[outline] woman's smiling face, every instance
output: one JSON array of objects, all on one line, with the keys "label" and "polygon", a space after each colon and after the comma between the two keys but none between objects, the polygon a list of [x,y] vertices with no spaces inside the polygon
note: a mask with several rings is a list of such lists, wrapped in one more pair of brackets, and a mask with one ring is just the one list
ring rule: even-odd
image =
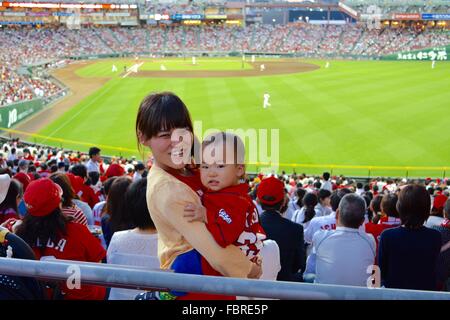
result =
[{"label": "woman's smiling face", "polygon": [[187,129],[183,128],[179,129],[162,130],[152,137],[147,139],[141,135],[140,138],[140,142],[151,149],[156,164],[165,170],[170,169],[179,170],[185,167],[186,165],[191,163],[191,159],[192,133]]}]

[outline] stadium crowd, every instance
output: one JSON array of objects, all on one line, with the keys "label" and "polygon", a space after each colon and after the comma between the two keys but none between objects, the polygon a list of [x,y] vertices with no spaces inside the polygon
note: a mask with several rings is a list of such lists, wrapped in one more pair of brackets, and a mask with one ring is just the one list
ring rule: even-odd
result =
[{"label": "stadium crowd", "polygon": [[[447,32],[436,29],[427,29],[422,32],[417,32],[411,29],[393,28],[384,28],[380,30],[369,30],[356,24],[334,25],[293,24],[289,25],[259,25],[253,24],[245,28],[218,26],[192,26],[188,28],[175,27],[157,28],[84,28],[80,30],[72,30],[64,27],[43,29],[7,29],[0,32],[0,44],[3,54],[3,59],[15,67],[44,60],[66,57],[96,54],[129,53],[189,51],[239,51],[293,53],[316,54],[320,56],[328,54],[342,55],[347,54],[355,54],[373,56],[436,46],[444,46],[450,43],[450,36]],[[17,55],[10,54],[18,51]]]},{"label": "stadium crowd", "polygon": [[[429,179],[419,180],[376,178],[363,181],[324,173],[320,176],[309,176],[305,174],[287,174],[283,171],[279,174],[259,174],[246,179],[248,193],[257,208],[261,225],[265,231],[268,251],[262,252],[264,279],[361,286],[367,286],[367,266],[376,265],[381,271],[381,285],[390,288],[449,291],[448,282],[450,275],[450,199],[450,179]],[[102,158],[100,148],[93,147],[86,153],[70,151],[57,148],[23,143],[18,140],[4,141],[0,154],[0,223],[33,246],[40,237],[49,237],[49,243],[60,236],[61,223],[65,226],[68,249],[56,250],[53,245],[32,247],[37,257],[52,255],[59,259],[135,265],[158,269],[160,263],[157,253],[158,234],[154,222],[150,217],[146,199],[147,177],[153,161],[145,163],[120,157]],[[113,289],[107,295],[105,287],[85,286],[78,290],[70,290],[60,284],[58,294],[51,294],[56,299],[134,299],[139,290]]]},{"label": "stadium crowd", "polygon": [[35,29],[27,28],[3,28],[0,33],[0,106],[37,97],[47,97],[54,94],[60,88],[51,81],[38,78],[33,79],[18,72],[19,67],[61,59],[91,55],[112,54],[130,54],[198,51],[203,52],[215,51],[220,52],[254,52],[297,53],[308,56],[323,57],[330,55],[336,56],[355,55],[370,57],[423,48],[440,47],[450,44],[450,33],[437,30],[427,29],[419,33],[413,30],[388,28],[380,30],[368,30],[354,24],[325,26],[305,24],[296,25],[250,25],[245,28],[216,26],[194,26],[187,28],[176,27],[156,28],[84,28],[80,30],[72,30],[64,27]]},{"label": "stadium crowd", "polygon": [[33,99],[37,97],[51,97],[62,89],[48,79],[32,78],[23,75],[19,75],[16,71],[6,66],[6,62],[3,66],[0,58],[0,106]]}]

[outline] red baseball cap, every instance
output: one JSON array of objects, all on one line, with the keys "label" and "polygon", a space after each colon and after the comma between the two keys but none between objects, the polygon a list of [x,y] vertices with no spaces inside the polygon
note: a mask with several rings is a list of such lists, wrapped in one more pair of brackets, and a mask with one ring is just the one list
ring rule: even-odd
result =
[{"label": "red baseball cap", "polygon": [[48,178],[43,178],[33,181],[29,184],[27,189],[24,194],[23,198],[29,214],[33,216],[39,217],[43,217],[48,215],[58,208],[61,202],[63,192],[61,187]]},{"label": "red baseball cap", "polygon": [[447,197],[445,195],[441,194],[435,196],[433,203],[433,207],[437,209],[443,208],[447,200]]},{"label": "red baseball cap", "polygon": [[71,186],[74,193],[80,197],[83,193],[82,191],[84,182],[82,178],[71,173],[68,173],[66,174],[70,181]]},{"label": "red baseball cap", "polygon": [[106,171],[105,176],[108,178],[115,176],[121,176],[125,174],[125,172],[124,168],[120,165],[116,163],[114,163],[110,165]]},{"label": "red baseball cap", "polygon": [[282,201],[284,197],[284,183],[276,178],[272,176],[261,181],[257,188],[257,197],[261,203],[269,205],[273,205],[278,203]]},{"label": "red baseball cap", "polygon": [[31,181],[31,178],[26,174],[22,172],[20,172],[16,174],[12,177],[21,183],[23,187],[23,189],[25,192],[27,188]]}]

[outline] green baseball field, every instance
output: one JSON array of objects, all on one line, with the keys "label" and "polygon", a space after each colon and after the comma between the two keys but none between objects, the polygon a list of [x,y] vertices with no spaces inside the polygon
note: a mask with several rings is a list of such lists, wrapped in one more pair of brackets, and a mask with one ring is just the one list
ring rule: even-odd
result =
[{"label": "green baseball field", "polygon": [[[134,128],[137,109],[141,100],[150,92],[171,91],[179,95],[189,108],[193,120],[197,122],[197,135],[202,137],[208,129],[240,129],[248,134],[246,141],[250,146],[251,135],[256,134],[258,150],[252,154],[248,171],[269,170],[267,162],[279,170],[314,173],[332,170],[334,174],[384,176],[443,176],[450,165],[450,63],[438,62],[433,70],[430,62],[370,61],[330,61],[329,68],[325,68],[326,61],[293,60],[285,64],[280,60],[258,60],[254,63],[222,58],[218,59],[197,58],[197,65],[192,65],[191,59],[102,60],[81,67],[74,72],[81,82],[87,78],[110,78],[101,88],[74,106],[59,118],[38,132],[48,138],[37,141],[85,150],[91,145],[100,145],[104,154],[142,157],[137,150]],[[269,107],[263,108],[264,93],[270,94]],[[265,64],[265,71],[260,71],[260,64]],[[111,72],[114,64],[118,72]],[[54,138],[65,140],[55,143]]]}]

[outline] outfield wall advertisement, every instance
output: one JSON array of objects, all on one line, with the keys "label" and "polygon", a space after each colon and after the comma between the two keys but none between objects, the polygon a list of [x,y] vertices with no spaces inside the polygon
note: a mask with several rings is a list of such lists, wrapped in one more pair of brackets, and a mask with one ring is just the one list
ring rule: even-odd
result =
[{"label": "outfield wall advertisement", "polygon": [[43,109],[43,99],[35,99],[35,100],[19,103],[3,107],[0,108],[0,127],[5,128],[10,128],[16,124]]},{"label": "outfield wall advertisement", "polygon": [[416,60],[423,61],[421,60],[430,61],[449,61],[448,54],[450,51],[450,46],[439,48],[432,48],[412,51],[408,51],[402,52],[395,54],[382,57],[383,60]]}]

